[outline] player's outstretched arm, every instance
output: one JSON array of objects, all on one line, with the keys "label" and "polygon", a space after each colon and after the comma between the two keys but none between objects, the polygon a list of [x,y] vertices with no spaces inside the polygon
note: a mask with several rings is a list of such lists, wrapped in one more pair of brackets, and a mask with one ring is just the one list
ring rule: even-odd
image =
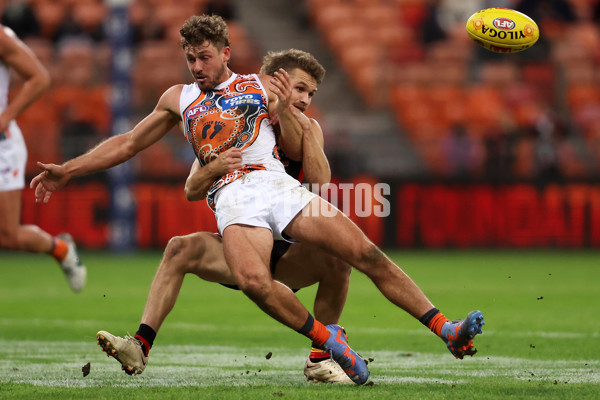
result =
[{"label": "player's outstretched arm", "polygon": [[0,25],[0,58],[4,63],[18,74],[24,81],[23,85],[0,115],[0,132],[4,131],[8,126],[9,122],[19,117],[26,108],[31,104],[45,91],[50,87],[50,76],[48,72],[30,49],[16,35],[11,29]]},{"label": "player's outstretched arm", "polygon": [[152,113],[145,118],[130,131],[107,139],[85,154],[70,160],[61,165],[38,163],[38,165],[43,171],[31,180],[30,188],[35,188],[36,202],[48,202],[52,193],[62,187],[72,178],[105,170],[127,161],[139,152],[148,147],[160,139],[180,121],[179,108],[179,99],[182,85],[176,85],[167,90],[162,96]]},{"label": "player's outstretched arm", "polygon": [[240,149],[235,148],[231,148],[218,155],[219,156],[203,167],[201,167],[199,161],[196,159],[193,164],[185,184],[185,194],[188,201],[197,201],[206,198],[208,191],[215,180],[232,171],[242,168],[242,153]]}]

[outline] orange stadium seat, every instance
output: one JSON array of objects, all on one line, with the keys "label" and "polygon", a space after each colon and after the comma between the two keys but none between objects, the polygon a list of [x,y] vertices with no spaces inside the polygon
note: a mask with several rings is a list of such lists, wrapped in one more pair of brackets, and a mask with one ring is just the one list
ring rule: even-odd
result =
[{"label": "orange stadium seat", "polygon": [[93,32],[98,29],[106,19],[108,11],[107,5],[101,0],[79,0],[72,3],[72,16],[74,21],[81,27],[84,32]]},{"label": "orange stadium seat", "polygon": [[390,103],[393,108],[400,108],[407,104],[414,103],[424,102],[428,100],[427,92],[419,85],[408,83],[403,84],[398,84],[394,85],[390,92],[389,99]]},{"label": "orange stadium seat", "polygon": [[396,65],[403,65],[423,61],[425,57],[425,51],[422,45],[418,42],[414,40],[407,40],[400,43],[395,43],[388,47],[388,57],[391,62]]},{"label": "orange stadium seat", "polygon": [[36,164],[37,161],[61,163],[63,161],[61,147],[59,132],[59,128],[60,122],[57,114],[52,106],[52,93],[45,93],[22,113],[17,122],[22,132],[25,139],[28,151],[28,155],[26,169],[26,173],[29,177],[40,172]]},{"label": "orange stadium seat", "polygon": [[534,162],[535,144],[531,138],[521,138],[514,147],[515,161],[513,165],[513,173],[515,177],[523,179],[532,178],[534,171]]},{"label": "orange stadium seat", "polygon": [[399,25],[400,17],[398,8],[393,4],[369,0],[364,2],[359,1],[355,2],[354,5],[356,12],[360,14],[362,20],[366,22],[370,27]]},{"label": "orange stadium seat", "polygon": [[190,11],[188,5],[183,2],[177,2],[173,3],[169,2],[165,2],[157,5],[155,9],[155,16],[157,17],[160,24],[164,29],[165,36],[165,40],[167,40],[174,46],[179,43],[180,38],[179,31],[186,19],[190,17]]},{"label": "orange stadium seat", "polygon": [[398,4],[400,11],[401,17],[405,24],[415,30],[419,28],[427,15],[427,6],[426,1],[422,0],[395,0]]},{"label": "orange stadium seat", "polygon": [[498,90],[501,90],[507,87],[514,82],[520,80],[520,73],[517,67],[514,63],[504,62],[489,62],[482,65],[479,72],[479,79],[482,84],[491,86]]},{"label": "orange stadium seat", "polygon": [[141,44],[134,55],[133,71],[132,76],[134,104],[143,107],[144,111],[153,109],[157,100],[167,88],[175,84],[189,81],[187,67],[185,61],[181,54],[181,50],[167,40],[161,41],[148,41]]},{"label": "orange stadium seat", "polygon": [[362,24],[348,23],[342,23],[344,24],[335,25],[328,28],[323,32],[323,36],[332,52],[335,54],[338,59],[341,58],[341,53],[348,47],[363,43],[372,43],[369,38],[370,30],[362,26]]},{"label": "orange stadium seat", "polygon": [[399,84],[417,85],[422,87],[426,87],[430,85],[437,73],[430,64],[421,62],[409,62],[409,63],[393,67],[390,73],[393,80]]},{"label": "orange stadium seat", "polygon": [[466,120],[469,126],[474,128],[475,132],[484,132],[488,129],[495,128],[500,124],[501,120],[507,113],[506,108],[498,91],[488,86],[479,85],[471,87],[468,91],[465,104]]},{"label": "orange stadium seat", "polygon": [[389,85],[385,83],[385,77],[381,69],[374,63],[366,63],[364,64],[360,64],[350,70],[350,76],[355,86],[361,94],[366,103],[366,106],[370,108],[378,108],[387,105],[388,91]]},{"label": "orange stadium seat", "polygon": [[431,87],[430,92],[431,100],[435,103],[439,104],[454,103],[452,102],[461,103],[465,102],[464,101],[465,94],[461,86],[456,85],[435,85]]},{"label": "orange stadium seat", "polygon": [[563,64],[564,74],[564,78],[567,83],[572,84],[593,85],[596,80],[596,76],[597,68],[591,59],[583,61],[568,61]]},{"label": "orange stadium seat", "polygon": [[414,31],[396,23],[394,24],[386,24],[376,25],[371,27],[373,33],[372,34],[376,41],[381,45],[389,49],[393,49],[397,46],[401,46],[416,43]]},{"label": "orange stadium seat", "polygon": [[469,61],[473,52],[473,48],[470,43],[465,43],[448,39],[447,39],[434,42],[427,46],[427,61],[429,62],[449,64],[454,63],[462,63],[466,65]]},{"label": "orange stadium seat", "polygon": [[356,14],[356,10],[350,5],[346,3],[326,3],[315,15],[314,20],[316,26],[320,32],[324,32],[333,27],[340,25],[357,23],[358,17]]},{"label": "orange stadium seat", "polygon": [[78,38],[72,38],[63,40],[56,51],[56,63],[58,67],[56,75],[53,78],[54,84],[60,85],[85,86],[91,84],[94,80],[95,69],[94,50],[94,45],[90,42],[84,39]]},{"label": "orange stadium seat", "polygon": [[231,56],[230,66],[233,71],[243,74],[254,73],[259,70],[261,65],[260,52],[257,45],[248,35],[244,27],[239,22],[231,21],[228,24],[229,37],[233,50]]},{"label": "orange stadium seat", "polygon": [[428,167],[430,173],[434,176],[445,176],[448,172],[446,158],[443,149],[443,143],[440,139],[442,136],[438,128],[427,124],[424,124],[416,128],[415,128],[411,137],[416,148]]},{"label": "orange stadium seat", "polygon": [[109,130],[111,118],[111,113],[109,101],[109,87],[105,85],[94,85],[86,87],[64,86],[59,86],[53,89],[52,94],[52,103],[56,114],[62,119],[92,124],[97,128],[100,134],[104,136],[109,134]]},{"label": "orange stadium seat", "polygon": [[340,60],[345,72],[349,77],[353,85],[357,88],[369,105],[377,106],[376,104],[382,105],[380,99],[385,97],[376,95],[376,91],[381,89],[375,86],[380,80],[382,72],[379,66],[381,58],[380,49],[368,43],[360,44],[359,45],[344,47],[341,56]]},{"label": "orange stadium seat", "polygon": [[596,86],[589,85],[571,84],[567,89],[567,101],[570,108],[572,110],[582,107],[586,103],[600,102],[600,87]]},{"label": "orange stadium seat", "polygon": [[40,1],[32,4],[41,27],[41,35],[46,38],[51,39],[66,16],[67,10],[65,3],[57,1]]},{"label": "orange stadium seat", "polygon": [[135,169],[140,177],[147,178],[177,178],[184,180],[188,173],[189,169],[189,165],[178,159],[174,156],[172,148],[164,140],[154,144],[139,154],[135,165]]},{"label": "orange stadium seat", "polygon": [[[327,9],[333,5],[339,5],[344,2],[341,0],[307,0],[307,8],[309,15],[311,21],[315,21],[316,25],[320,26],[317,20],[322,17],[323,11]],[[325,18],[332,18],[329,16]]]},{"label": "orange stadium seat", "polygon": [[555,66],[550,63],[528,63],[522,67],[521,76],[524,83],[535,90],[539,97],[547,99],[553,98],[555,91],[555,85],[556,79]]},{"label": "orange stadium seat", "polygon": [[466,112],[464,104],[465,104],[466,96],[461,86],[455,85],[435,85],[430,89],[429,93],[431,100],[430,100],[437,113],[436,119],[441,126],[448,128],[457,124],[466,124]]}]

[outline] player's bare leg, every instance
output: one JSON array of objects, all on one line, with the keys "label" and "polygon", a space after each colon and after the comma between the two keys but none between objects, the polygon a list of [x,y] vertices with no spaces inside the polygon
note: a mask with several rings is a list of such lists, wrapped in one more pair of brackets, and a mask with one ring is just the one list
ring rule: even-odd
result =
[{"label": "player's bare leg", "polygon": [[264,311],[278,321],[298,331],[305,323],[308,312],[295,296],[291,290],[284,285],[273,280],[268,266],[272,244],[272,232],[265,228],[236,225],[229,225],[223,233],[223,246],[225,258],[240,289]]},{"label": "player's bare leg", "polygon": [[422,322],[446,342],[450,351],[458,358],[473,353],[472,340],[477,333],[481,333],[484,318],[479,311],[470,313],[464,323],[452,324],[433,305],[421,290],[405,272],[391,261],[377,246],[373,244],[353,222],[330,204],[320,198],[316,198],[286,226],[285,233],[303,242],[322,247],[328,252],[337,256],[367,275],[388,300]]},{"label": "player's bare leg", "polygon": [[321,247],[326,251],[337,256],[367,275],[390,301],[403,309],[416,318],[418,318],[434,306],[420,289],[404,271],[394,264],[377,246],[373,244],[353,222],[330,204],[319,198],[314,198],[308,206],[311,213],[301,212],[292,220],[285,230],[286,234],[290,235],[300,241]]},{"label": "player's bare leg", "polygon": [[272,279],[268,266],[269,257],[272,244],[272,234],[270,229],[240,225],[231,225],[224,229],[223,241],[225,257],[234,277],[242,291],[265,312],[278,321],[304,335],[310,339],[318,346],[329,351],[334,359],[340,364],[348,376],[358,384],[364,384],[368,379],[369,373],[365,361],[348,346],[345,333],[339,325],[324,325],[319,321],[314,319],[289,288],[282,284]]},{"label": "player's bare leg", "polygon": [[151,285],[141,322],[151,327],[158,332],[164,320],[175,304],[183,282],[185,274],[192,273],[207,281],[231,284],[235,284],[225,260],[221,239],[216,235],[206,232],[201,232],[183,236],[178,236],[171,239],[167,245],[161,262]]},{"label": "player's bare leg", "polygon": [[22,190],[0,192],[0,248],[35,253],[47,253],[53,256],[60,265],[67,278],[69,284],[75,292],[79,292],[84,287],[87,273],[85,267],[80,264],[76,249],[71,237],[65,234],[54,237],[35,225],[20,225],[22,197]]},{"label": "player's bare leg", "polygon": [[[351,267],[339,258],[330,255],[319,248],[302,243],[293,243],[276,265],[274,279],[285,283],[288,287],[296,289],[309,286],[317,282],[319,283],[314,305],[314,314],[316,319],[327,325],[338,323],[346,301],[350,279]],[[318,382],[341,383],[353,383],[340,366],[332,359],[330,354],[313,346],[304,367],[304,373],[308,380]]]},{"label": "player's bare leg", "polygon": [[119,361],[122,365],[122,369],[129,374],[141,374],[145,369],[153,342],[162,324],[176,303],[186,273],[194,273],[204,280],[226,283],[234,283],[224,257],[222,247],[221,238],[208,232],[201,232],[183,236],[178,236],[171,239],[168,243],[150,288],[138,331],[133,337],[127,336],[122,338],[105,331],[99,331],[97,335],[98,343],[105,352]]},{"label": "player's bare leg", "polygon": [[314,304],[314,313],[316,318],[325,324],[334,324],[338,323],[346,301],[350,279],[351,267],[339,258],[329,255],[320,248],[302,243],[293,243],[276,265],[274,279],[283,283],[293,289],[304,288],[318,282],[319,284]]},{"label": "player's bare leg", "polygon": [[15,191],[0,192],[0,247],[6,249],[30,252],[33,253],[48,253],[52,247],[52,236],[35,225],[20,225],[22,190],[13,190]]}]

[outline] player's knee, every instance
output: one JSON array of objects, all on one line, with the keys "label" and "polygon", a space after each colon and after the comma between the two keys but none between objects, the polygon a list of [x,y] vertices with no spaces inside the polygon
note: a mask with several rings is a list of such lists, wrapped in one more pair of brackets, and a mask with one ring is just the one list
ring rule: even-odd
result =
[{"label": "player's knee", "polygon": [[369,240],[365,240],[359,247],[358,245],[355,254],[357,261],[356,267],[367,265],[371,268],[381,265],[381,261],[385,259],[385,255],[381,249]]},{"label": "player's knee", "polygon": [[184,271],[189,269],[189,264],[191,261],[191,254],[193,245],[189,237],[181,236],[177,236],[170,239],[166,247],[164,254],[165,264],[171,268],[176,270],[180,270]]},{"label": "player's knee", "polygon": [[9,249],[18,249],[18,242],[16,236],[12,234],[12,233],[5,230],[0,230],[0,248]]},{"label": "player's knee", "polygon": [[352,268],[348,263],[341,259],[337,257],[333,256],[328,256],[327,263],[328,267],[326,270],[327,272],[332,274],[338,279],[349,280]]},{"label": "player's knee", "polygon": [[183,247],[184,246],[182,238],[178,236],[174,237],[173,237],[169,240],[164,252],[164,256],[165,258],[170,260],[175,258],[180,254]]},{"label": "player's knee", "polygon": [[238,278],[238,286],[250,299],[255,300],[262,299],[266,298],[269,294],[271,289],[271,280],[261,274],[256,274],[254,275],[245,275],[244,277]]}]

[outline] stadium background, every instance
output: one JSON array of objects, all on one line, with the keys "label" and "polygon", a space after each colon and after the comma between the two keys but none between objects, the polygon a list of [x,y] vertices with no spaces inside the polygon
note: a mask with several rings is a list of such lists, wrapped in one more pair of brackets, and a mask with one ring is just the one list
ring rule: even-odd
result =
[{"label": "stadium background", "polygon": [[[12,27],[51,72],[54,86],[18,120],[29,147],[28,179],[36,173],[35,161],[58,162],[74,157],[111,134],[123,132],[151,111],[162,92],[173,84],[191,81],[178,42],[178,28],[189,15],[216,12],[228,21],[232,46],[231,70],[241,73],[256,72],[266,51],[295,47],[312,52],[329,71],[309,113],[321,122],[335,182],[385,182],[391,184],[391,217],[353,218],[376,243],[387,247],[559,247],[563,248],[600,247],[600,68],[600,2],[593,0],[514,1],[450,0],[250,0],[135,0],[127,7],[128,15],[100,0],[5,0],[2,23]],[[23,223],[36,223],[51,233],[70,231],[83,248],[161,248],[174,235],[216,228],[212,213],[204,203],[186,203],[182,189],[193,155],[183,136],[177,130],[120,169],[74,180],[46,206],[35,205],[32,192],[24,191]],[[535,19],[541,30],[540,42],[526,52],[510,55],[497,55],[478,48],[465,34],[464,21],[475,11],[492,5],[519,9]],[[126,18],[126,31],[115,28],[115,20]]]}]

